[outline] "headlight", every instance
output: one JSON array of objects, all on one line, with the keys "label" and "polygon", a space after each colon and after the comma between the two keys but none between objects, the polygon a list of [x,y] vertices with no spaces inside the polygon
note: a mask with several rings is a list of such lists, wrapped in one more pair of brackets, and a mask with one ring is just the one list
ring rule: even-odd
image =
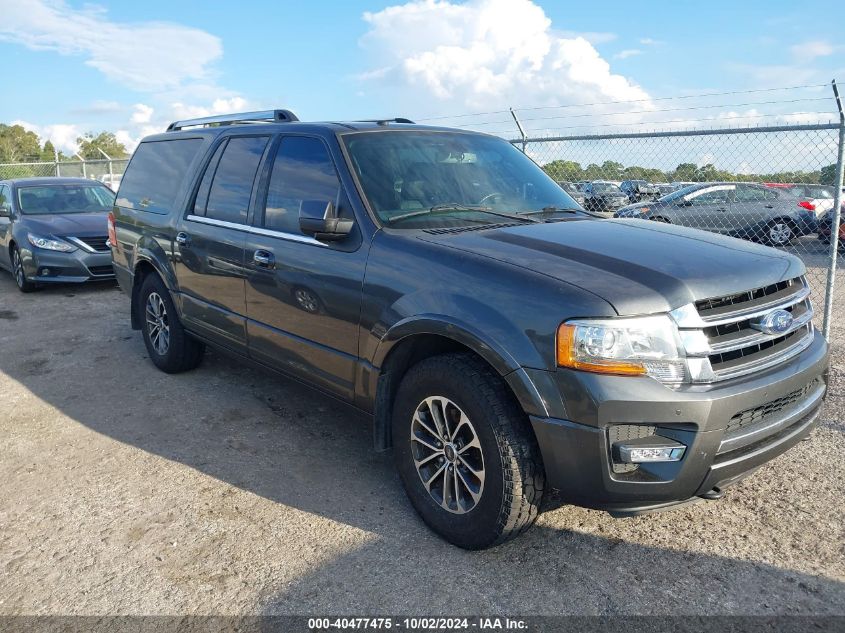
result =
[{"label": "headlight", "polygon": [[71,252],[77,249],[70,244],[61,240],[29,234],[28,235],[28,241],[34,246],[41,249],[64,252]]},{"label": "headlight", "polygon": [[648,317],[569,321],[559,326],[557,340],[557,362],[558,366],[599,373],[621,375],[648,375],[666,383],[680,383],[686,378],[685,361],[679,347],[679,342],[675,324],[667,315]]}]

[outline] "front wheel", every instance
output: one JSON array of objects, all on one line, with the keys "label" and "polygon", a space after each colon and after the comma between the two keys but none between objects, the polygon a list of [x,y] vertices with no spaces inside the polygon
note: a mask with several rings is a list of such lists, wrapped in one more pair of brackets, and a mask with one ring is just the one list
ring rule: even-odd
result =
[{"label": "front wheel", "polygon": [[157,367],[167,373],[179,373],[195,368],[200,364],[205,350],[204,345],[188,336],[180,322],[170,295],[164,283],[157,275],[151,274],[144,279],[140,293],[140,306],[144,341],[150,358]]},{"label": "front wheel", "polygon": [[26,274],[23,265],[21,254],[17,246],[13,246],[11,256],[12,271],[15,282],[19,290],[24,293],[33,292],[37,287],[34,283],[30,282],[26,279]]},{"label": "front wheel", "polygon": [[410,369],[400,384],[393,412],[392,431],[395,463],[410,501],[427,525],[450,543],[466,549],[482,549],[502,543],[518,535],[532,525],[538,516],[545,482],[545,476],[537,443],[526,417],[500,376],[480,360],[469,354],[449,354],[424,360]]}]

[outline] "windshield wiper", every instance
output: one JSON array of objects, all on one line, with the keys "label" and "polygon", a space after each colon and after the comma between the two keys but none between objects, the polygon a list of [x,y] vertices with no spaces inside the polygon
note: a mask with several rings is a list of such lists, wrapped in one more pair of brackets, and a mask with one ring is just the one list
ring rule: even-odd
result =
[{"label": "windshield wiper", "polygon": [[426,209],[421,209],[390,217],[385,222],[392,223],[403,219],[432,214],[455,212],[478,212],[519,221],[524,222],[540,223],[542,221],[519,214],[513,214],[495,211],[489,207],[477,205],[469,205],[454,203],[442,203]]},{"label": "windshield wiper", "polygon": [[519,215],[528,216],[556,213],[572,213],[570,214],[582,213],[590,216],[603,218],[604,217],[585,210],[580,208],[548,206],[538,210],[520,212]]}]

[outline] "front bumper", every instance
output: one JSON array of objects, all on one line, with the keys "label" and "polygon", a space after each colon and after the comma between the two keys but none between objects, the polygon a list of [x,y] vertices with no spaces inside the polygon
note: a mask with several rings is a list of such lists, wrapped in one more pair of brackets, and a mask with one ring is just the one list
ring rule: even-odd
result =
[{"label": "front bumper", "polygon": [[33,248],[21,249],[22,264],[28,280],[37,283],[78,283],[90,281],[113,279],[115,275],[112,266],[112,257],[110,252],[89,252],[78,249],[72,252],[66,253]]},{"label": "front bumper", "polygon": [[[819,412],[827,385],[828,350],[825,340],[817,333],[810,347],[790,361],[768,371],[715,385],[689,386],[675,391],[649,378],[615,377],[565,370],[534,377],[539,393],[546,391],[546,409],[556,417],[529,416],[541,449],[549,487],[557,489],[563,501],[620,514],[631,514],[661,509],[704,495],[718,495],[719,491],[783,452],[808,435]],[[613,462],[612,444],[620,429],[653,429],[653,434],[676,440],[688,447],[681,461],[644,464],[633,467]],[[740,427],[735,416],[743,412],[751,422]],[[772,413],[772,402],[787,403]]]}]

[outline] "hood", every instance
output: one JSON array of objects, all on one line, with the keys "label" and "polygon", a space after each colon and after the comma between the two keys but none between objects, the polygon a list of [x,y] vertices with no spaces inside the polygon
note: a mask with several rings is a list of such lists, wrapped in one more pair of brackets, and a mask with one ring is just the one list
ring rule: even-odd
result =
[{"label": "hood", "polygon": [[43,215],[20,215],[19,225],[27,230],[44,235],[85,237],[94,236],[105,236],[108,232],[108,212],[98,212],[94,213],[82,213]]},{"label": "hood", "polygon": [[688,228],[641,220],[613,220],[574,219],[557,222],[435,235],[422,233],[420,239],[509,263],[575,285],[608,301],[621,316],[665,312],[697,300],[740,292],[801,275],[805,271],[803,263],[797,258],[777,250],[737,239]]}]

